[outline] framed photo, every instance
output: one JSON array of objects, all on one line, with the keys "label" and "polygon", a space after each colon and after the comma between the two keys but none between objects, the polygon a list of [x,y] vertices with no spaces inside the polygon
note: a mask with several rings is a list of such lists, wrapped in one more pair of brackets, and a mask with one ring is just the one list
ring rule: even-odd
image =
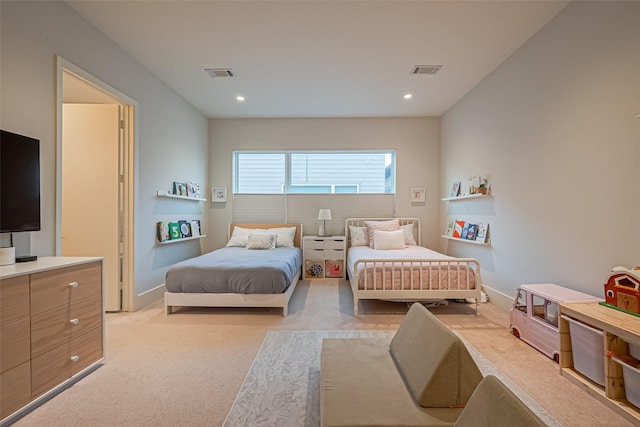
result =
[{"label": "framed photo", "polygon": [[455,197],[459,196],[460,192],[461,182],[459,181],[457,181],[453,183],[453,184],[451,192],[450,197]]},{"label": "framed photo", "polygon": [[186,182],[186,186],[187,196],[190,197],[199,198],[200,196],[200,191],[199,186],[197,183],[189,181],[190,182]]},{"label": "framed photo", "polygon": [[226,202],[227,200],[226,192],[226,188],[212,188],[212,192],[211,196],[212,202]]},{"label": "framed photo", "polygon": [[425,202],[426,200],[426,193],[425,188],[412,188],[411,191],[411,202]]}]

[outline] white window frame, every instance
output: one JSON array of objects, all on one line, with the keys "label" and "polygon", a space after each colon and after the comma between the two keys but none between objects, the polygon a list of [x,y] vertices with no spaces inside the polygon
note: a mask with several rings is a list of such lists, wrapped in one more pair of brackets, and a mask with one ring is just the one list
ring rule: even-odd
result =
[{"label": "white window frame", "polygon": [[[232,188],[234,194],[335,194],[335,188],[344,185],[354,186],[358,189],[357,193],[364,194],[396,194],[396,153],[394,149],[384,149],[366,150],[362,150],[258,150],[234,150],[232,154],[232,169],[233,177]],[[318,184],[320,183],[308,184],[291,184],[291,155],[294,154],[354,154],[386,154],[390,155],[390,163],[392,167],[391,174],[391,187],[389,193],[384,192],[370,193],[360,193],[360,184],[352,183]],[[239,177],[239,172],[237,166],[238,156],[242,154],[282,154],[285,156],[284,181],[284,186],[282,186],[282,193],[238,193]],[[290,188],[296,186],[331,186],[331,193],[309,193],[291,192]],[[352,194],[350,193],[336,193],[339,194]]]}]

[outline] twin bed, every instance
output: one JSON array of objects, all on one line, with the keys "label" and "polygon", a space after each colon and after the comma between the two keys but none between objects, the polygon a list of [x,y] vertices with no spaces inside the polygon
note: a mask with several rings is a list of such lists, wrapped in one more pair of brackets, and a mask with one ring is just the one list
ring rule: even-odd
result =
[{"label": "twin bed", "polygon": [[[287,316],[289,300],[301,276],[302,255],[301,248],[302,224],[230,224],[228,246],[179,263],[166,272],[165,312],[170,315],[174,306],[221,307],[277,307],[283,309],[283,316]],[[344,222],[348,244],[347,269],[354,299],[354,314],[358,315],[360,299],[375,299],[397,301],[422,301],[475,298],[477,314],[481,293],[480,266],[476,259],[450,257],[421,246],[420,221],[414,218],[349,218]]]}]

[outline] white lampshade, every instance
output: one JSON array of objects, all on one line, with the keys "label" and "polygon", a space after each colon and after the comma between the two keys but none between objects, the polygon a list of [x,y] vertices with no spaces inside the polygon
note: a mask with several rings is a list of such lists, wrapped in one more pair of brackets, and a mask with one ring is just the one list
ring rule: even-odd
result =
[{"label": "white lampshade", "polygon": [[319,212],[318,216],[318,220],[330,220],[332,219],[331,210],[329,209],[320,209]]}]

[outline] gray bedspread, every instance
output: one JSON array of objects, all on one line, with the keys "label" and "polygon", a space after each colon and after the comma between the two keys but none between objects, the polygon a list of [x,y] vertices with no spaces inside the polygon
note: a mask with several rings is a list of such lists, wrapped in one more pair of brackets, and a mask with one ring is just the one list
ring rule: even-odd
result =
[{"label": "gray bedspread", "polygon": [[240,247],[225,247],[176,264],[167,271],[165,284],[167,291],[179,293],[223,293],[264,294],[283,293],[293,281],[302,263],[302,256],[300,248],[281,247],[270,250],[250,250]]}]

